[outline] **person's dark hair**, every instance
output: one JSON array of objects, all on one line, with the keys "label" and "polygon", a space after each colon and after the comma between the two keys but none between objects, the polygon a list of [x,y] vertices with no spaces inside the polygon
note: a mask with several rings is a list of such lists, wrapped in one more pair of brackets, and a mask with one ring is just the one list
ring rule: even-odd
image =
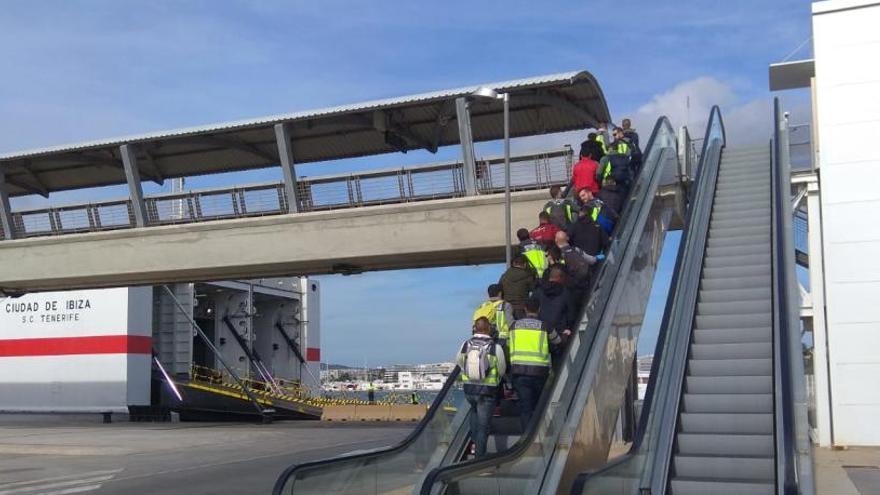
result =
[{"label": "person's dark hair", "polygon": [[589,149],[589,157],[593,160],[597,162],[601,160],[603,156],[603,152],[600,145],[597,142],[593,141]]},{"label": "person's dark hair", "polygon": [[545,211],[541,211],[538,217],[540,222],[541,221],[545,221],[549,222],[551,218],[550,217],[549,213]]},{"label": "person's dark hair", "polygon": [[622,120],[621,125],[624,129],[630,129],[631,127],[631,120],[628,118],[626,118]]},{"label": "person's dark hair", "polygon": [[535,314],[539,312],[540,308],[540,301],[536,298],[531,298],[526,301],[525,306],[526,311],[529,313]]},{"label": "person's dark hair", "polygon": [[591,142],[595,141],[598,134],[595,132],[590,132],[588,135],[588,141]]},{"label": "person's dark hair", "polygon": [[526,265],[528,262],[526,258],[521,254],[518,254],[512,258],[511,263],[512,265],[521,267]]},{"label": "person's dark hair", "polygon": [[485,317],[479,317],[474,323],[474,332],[490,335],[492,331],[492,326],[490,321]]},{"label": "person's dark hair", "polygon": [[555,244],[550,244],[546,249],[546,253],[558,262],[562,260],[562,253],[560,248]]},{"label": "person's dark hair", "polygon": [[524,241],[528,240],[530,236],[528,230],[524,228],[519,228],[516,233],[517,237],[520,241]]},{"label": "person's dark hair", "polygon": [[555,185],[550,188],[550,194],[553,199],[556,199],[559,194],[561,190],[561,186]]},{"label": "person's dark hair", "polygon": [[[564,269],[559,265],[553,265],[549,269],[548,279],[552,280],[557,279],[563,280],[566,274]],[[559,249],[557,246],[557,250]]]},{"label": "person's dark hair", "polygon": [[490,297],[498,297],[502,292],[502,287],[500,284],[494,283],[489,285],[487,290],[489,298]]}]

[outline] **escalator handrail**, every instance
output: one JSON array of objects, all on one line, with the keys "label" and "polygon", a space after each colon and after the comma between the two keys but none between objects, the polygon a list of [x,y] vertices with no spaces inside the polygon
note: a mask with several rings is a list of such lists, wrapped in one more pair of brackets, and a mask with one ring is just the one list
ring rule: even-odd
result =
[{"label": "escalator handrail", "polygon": [[411,432],[403,439],[393,446],[330,458],[291,465],[282,472],[275,484],[272,495],[281,495],[284,486],[290,478],[294,477],[299,473],[328,466],[333,464],[350,462],[393,454],[404,450],[417,440],[439,411],[443,409],[446,398],[456,383],[461,372],[460,367],[456,365],[453,369],[440,391],[435,397],[431,405],[425,415]]},{"label": "escalator handrail", "polygon": [[790,187],[790,166],[787,122],[782,113],[779,99],[774,97],[774,126],[772,179],[773,254],[774,382],[774,419],[776,454],[777,491],[782,494],[791,495],[802,493],[813,493],[812,470],[809,460],[810,445],[807,434],[804,375],[799,326],[798,299],[794,269],[795,265],[795,253],[792,229],[792,211]]},{"label": "escalator handrail", "polygon": [[[551,398],[555,383],[546,387],[525,432],[510,449],[474,460],[433,469],[425,478],[420,491],[421,495],[429,495],[437,482],[447,482],[490,469],[515,461],[525,454],[535,440],[542,418],[542,413],[546,408]],[[650,156],[652,148],[661,130],[665,130],[674,134],[674,130],[666,117],[662,117],[657,120],[647,146],[645,156]],[[584,343],[582,352],[584,357],[579,364],[585,365],[597,331],[584,331],[589,340]],[[608,309],[607,305],[603,305],[596,316],[591,321],[597,324],[603,320],[604,314]],[[605,275],[607,264],[603,264],[598,280],[606,280]],[[585,316],[591,301],[587,301],[582,310],[581,319]],[[630,217],[635,216],[630,210],[624,214]],[[605,292],[606,296],[610,295],[610,289]],[[598,283],[595,289],[601,288]],[[592,292],[597,295],[598,290]],[[607,303],[607,296],[603,302]],[[641,203],[637,201],[632,205]],[[568,347],[566,353],[572,348]],[[646,198],[640,198],[643,202]]]},{"label": "escalator handrail", "polygon": [[[596,471],[580,473],[576,478],[570,493],[581,493],[587,481],[631,460],[641,449],[648,428],[655,399],[659,397],[657,387],[661,367],[666,365],[663,359],[668,345],[686,346],[690,338],[690,332],[682,332],[677,342],[671,343],[667,340],[671,326],[682,323],[692,323],[696,300],[684,301],[679,288],[698,286],[700,277],[712,197],[720,163],[720,151],[726,142],[726,134],[719,106],[713,106],[706,126],[699,163],[694,180],[695,187],[690,188],[687,213],[668,295],[655,349],[650,375],[641,414],[632,445],[627,453]],[[659,446],[657,452],[671,452],[672,439],[667,433],[665,441],[657,439]],[[668,388],[664,388],[663,398],[668,398],[667,406],[677,405],[679,394],[674,398],[666,397]],[[668,387],[680,392],[683,375]],[[665,471],[656,483],[665,484]],[[674,415],[676,411],[669,412],[667,407],[663,417]],[[663,466],[669,465],[667,460],[654,465]],[[650,472],[664,471],[662,467]],[[672,315],[682,315],[676,319]],[[701,211],[700,217],[695,216]]]}]

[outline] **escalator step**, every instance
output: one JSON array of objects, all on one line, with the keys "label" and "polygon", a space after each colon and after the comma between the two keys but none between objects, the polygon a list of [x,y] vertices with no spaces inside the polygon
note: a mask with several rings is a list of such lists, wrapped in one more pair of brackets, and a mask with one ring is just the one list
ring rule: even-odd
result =
[{"label": "escalator step", "polygon": [[773,435],[719,434],[701,434],[677,433],[677,453],[684,455],[723,455],[746,456],[774,456]]},{"label": "escalator step", "polygon": [[685,393],[683,397],[683,412],[694,413],[771,413],[773,409],[773,398],[771,394],[695,394]]},{"label": "escalator step", "polygon": [[688,376],[744,376],[767,375],[772,374],[772,359],[747,359],[725,360],[698,360],[690,359],[688,363]]},{"label": "escalator step", "polygon": [[681,413],[680,418],[681,431],[687,433],[714,433],[725,434],[730,433],[766,435],[773,434],[773,415],[769,413]]},{"label": "escalator step", "polygon": [[702,275],[704,279],[710,280],[714,278],[735,278],[755,276],[767,276],[769,285],[769,278],[771,271],[771,264],[766,264],[745,265],[738,267],[732,267],[704,268]]},{"label": "escalator step", "polygon": [[698,329],[694,331],[694,344],[718,344],[737,343],[760,342],[768,343],[772,342],[772,333],[769,327],[759,327],[755,328],[742,328]]},{"label": "escalator step", "polygon": [[734,238],[721,237],[713,239],[714,238],[708,238],[707,245],[708,248],[719,247],[726,247],[728,248],[742,246],[760,246],[766,252],[770,252],[770,236],[769,232],[764,234],[738,237]]},{"label": "escalator step", "polygon": [[755,225],[754,223],[751,225],[736,227],[718,227],[710,226],[709,233],[709,238],[723,238],[732,237],[755,236],[759,236],[770,235],[770,228],[766,225]]},{"label": "escalator step", "polygon": [[759,275],[757,276],[743,276],[735,278],[717,278],[710,280],[703,279],[701,282],[701,289],[706,291],[715,290],[740,289],[765,289],[769,287],[770,281],[768,275]]},{"label": "escalator step", "polygon": [[707,290],[701,290],[699,294],[699,302],[704,302],[708,303],[712,302],[743,301],[757,301],[769,299],[771,296],[771,291],[768,286],[763,288],[747,289],[729,289]]},{"label": "escalator step", "polygon": [[760,359],[772,357],[772,344],[765,342],[763,343],[738,343],[716,344],[691,344],[691,357],[696,360],[715,360],[738,359]]},{"label": "escalator step", "polygon": [[772,377],[769,375],[761,376],[690,376],[686,377],[686,392],[692,394],[767,394],[772,393]]},{"label": "escalator step", "polygon": [[755,218],[769,218],[771,213],[769,206],[763,205],[748,205],[740,209],[720,211],[714,211],[710,220],[714,222],[722,220],[728,220],[744,218],[744,217],[749,218],[753,223]]},{"label": "escalator step", "polygon": [[696,329],[708,328],[717,329],[727,328],[734,329],[746,328],[767,327],[771,322],[771,314],[769,313],[757,314],[729,315],[696,315]]},{"label": "escalator step", "polygon": [[754,495],[775,495],[776,491],[773,483],[763,482],[748,482],[740,480],[716,480],[710,481],[706,480],[682,478],[673,478],[670,483],[670,495],[741,495],[745,494]]},{"label": "escalator step", "polygon": [[733,479],[756,482],[760,481],[767,482],[773,482],[775,478],[775,463],[772,457],[747,457],[725,456],[689,456],[675,455],[673,463],[677,480],[681,478],[706,479],[710,480],[721,479]]},{"label": "escalator step", "polygon": [[770,298],[762,299],[755,298],[750,300],[743,300],[731,299],[727,301],[717,302],[698,302],[697,314],[706,316],[713,315],[739,315],[753,313],[770,313],[772,304]]}]

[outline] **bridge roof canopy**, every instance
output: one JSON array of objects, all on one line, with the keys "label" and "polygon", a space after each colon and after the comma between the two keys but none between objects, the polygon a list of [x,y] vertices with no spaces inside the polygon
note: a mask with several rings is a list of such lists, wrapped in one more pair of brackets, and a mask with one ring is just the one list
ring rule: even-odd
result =
[{"label": "bridge roof canopy", "polygon": [[[120,151],[122,144],[133,145],[142,179],[162,183],[163,179],[268,167],[279,163],[274,125],[286,123],[291,137],[294,163],[306,163],[421,149],[436,152],[438,147],[460,143],[454,100],[485,86],[510,95],[511,136],[518,137],[588,128],[611,120],[604,96],[595,78],[586,70],[503,82],[485,84],[407,96],[230,122],[43,148],[0,155],[0,166],[5,174],[7,190],[11,196],[34,194],[46,195],[56,191],[121,184],[126,182]],[[502,102],[480,99],[471,104],[472,133],[474,141],[499,140],[503,135]]]}]

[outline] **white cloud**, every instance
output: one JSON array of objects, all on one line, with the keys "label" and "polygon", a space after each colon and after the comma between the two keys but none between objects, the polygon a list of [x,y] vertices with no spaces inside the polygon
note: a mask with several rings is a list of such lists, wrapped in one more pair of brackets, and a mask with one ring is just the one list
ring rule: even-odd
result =
[{"label": "white cloud", "polygon": [[669,118],[673,126],[687,125],[693,138],[701,138],[705,129],[705,125],[713,104],[720,107],[729,144],[737,145],[746,144],[754,144],[769,141],[771,129],[770,104],[768,99],[761,98],[743,101],[736,93],[732,85],[711,77],[700,77],[677,84],[671,89],[652,97],[651,101],[639,107],[632,115],[633,123],[644,135],[643,139],[647,141],[647,135],[651,130],[657,118],[664,115]]}]

